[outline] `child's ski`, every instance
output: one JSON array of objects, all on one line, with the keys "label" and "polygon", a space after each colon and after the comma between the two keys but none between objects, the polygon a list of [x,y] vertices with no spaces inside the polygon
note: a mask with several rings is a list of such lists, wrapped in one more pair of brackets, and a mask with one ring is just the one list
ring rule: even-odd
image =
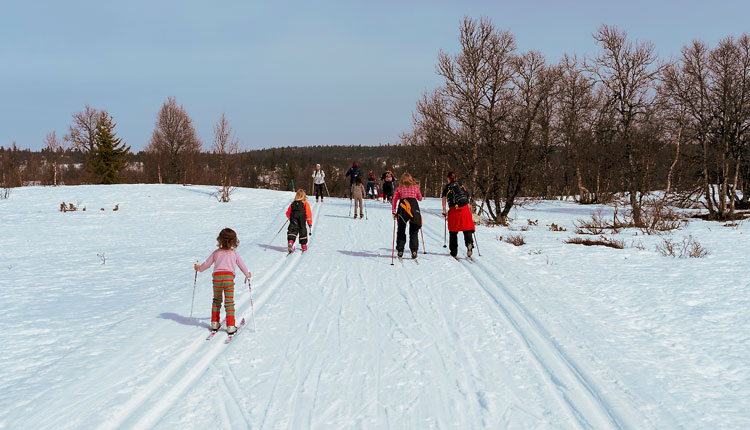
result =
[{"label": "child's ski", "polygon": [[[208,341],[210,341],[215,335],[218,331],[218,328],[217,331],[211,331],[205,340]],[[226,319],[225,319],[223,320],[222,320],[219,326],[219,328],[223,325],[225,324]]]},{"label": "child's ski", "polygon": [[245,324],[246,322],[244,318],[243,318],[238,326],[236,326],[236,330],[237,329],[232,335],[228,335],[228,336],[224,343],[227,344],[235,337],[236,337],[240,330]]}]

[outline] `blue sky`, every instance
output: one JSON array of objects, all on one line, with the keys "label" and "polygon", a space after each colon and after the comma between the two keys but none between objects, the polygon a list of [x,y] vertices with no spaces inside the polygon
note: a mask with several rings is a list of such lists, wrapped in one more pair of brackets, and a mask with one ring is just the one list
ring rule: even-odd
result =
[{"label": "blue sky", "polygon": [[206,150],[211,144],[213,126],[224,111],[244,149],[280,146],[396,143],[400,134],[410,129],[415,103],[424,92],[441,84],[434,71],[438,51],[458,52],[458,26],[463,16],[491,18],[495,26],[515,34],[520,51],[536,49],[554,63],[565,53],[584,55],[597,52],[591,34],[603,23],[618,25],[634,40],[651,40],[663,59],[679,55],[680,47],[698,38],[713,46],[722,37],[750,32],[750,2],[744,1],[517,1],[250,1],[133,1],[48,1],[8,2],[0,7],[0,146],[9,146],[13,140],[22,148],[40,149],[46,132],[66,133],[73,113],[88,105],[111,112],[118,124],[115,131],[136,151],[145,147],[153,131],[156,114],[167,97],[174,96],[190,115]]}]

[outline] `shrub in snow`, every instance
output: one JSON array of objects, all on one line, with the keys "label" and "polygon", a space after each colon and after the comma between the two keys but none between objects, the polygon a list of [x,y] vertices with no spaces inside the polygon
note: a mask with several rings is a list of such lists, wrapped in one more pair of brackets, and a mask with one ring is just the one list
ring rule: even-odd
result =
[{"label": "shrub in snow", "polygon": [[642,215],[643,227],[641,227],[641,231],[646,234],[652,234],[660,232],[670,231],[682,228],[686,223],[684,217],[676,211],[673,207],[664,205],[660,202],[651,202],[642,206]]},{"label": "shrub in snow", "polygon": [[77,208],[73,203],[69,203],[67,204],[64,202],[63,201],[60,205],[60,211],[62,212],[75,211],[78,209]]},{"label": "shrub in snow", "polygon": [[610,230],[612,233],[616,233],[621,229],[627,227],[632,227],[633,223],[626,223],[617,219],[617,207],[615,210],[612,221],[605,220],[601,208],[591,214],[591,219],[587,220],[579,219],[575,221],[576,231],[577,234],[597,235],[601,235]]},{"label": "shrub in snow", "polygon": [[668,238],[664,238],[662,242],[656,246],[657,251],[664,256],[669,256],[677,258],[701,258],[709,254],[708,250],[704,249],[691,235],[687,238],[683,238],[682,242],[677,242],[673,241]]},{"label": "shrub in snow", "polygon": [[552,223],[549,227],[549,231],[560,232],[567,231],[567,229],[558,225],[554,223]]},{"label": "shrub in snow", "polygon": [[504,239],[505,242],[511,244],[515,246],[521,246],[525,244],[525,239],[523,235],[510,235]]}]

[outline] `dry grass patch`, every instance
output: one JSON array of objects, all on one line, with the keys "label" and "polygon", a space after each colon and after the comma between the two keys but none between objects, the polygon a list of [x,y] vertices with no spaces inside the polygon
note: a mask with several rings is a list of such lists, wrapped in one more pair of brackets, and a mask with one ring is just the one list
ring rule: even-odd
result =
[{"label": "dry grass patch", "polygon": [[620,240],[610,239],[603,236],[600,238],[594,239],[590,238],[576,237],[572,237],[563,242],[569,244],[578,244],[588,246],[604,246],[613,248],[618,249],[624,249],[624,242]]}]

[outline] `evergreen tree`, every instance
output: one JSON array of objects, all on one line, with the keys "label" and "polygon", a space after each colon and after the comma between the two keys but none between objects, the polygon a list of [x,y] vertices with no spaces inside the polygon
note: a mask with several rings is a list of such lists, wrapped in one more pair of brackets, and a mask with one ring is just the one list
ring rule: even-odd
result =
[{"label": "evergreen tree", "polygon": [[114,130],[115,124],[111,116],[107,113],[103,112],[100,117],[96,127],[95,146],[93,153],[89,161],[89,172],[93,175],[95,183],[108,184],[116,183],[121,181],[119,174],[125,167],[130,154],[130,146],[125,146],[121,139],[116,137]]}]

